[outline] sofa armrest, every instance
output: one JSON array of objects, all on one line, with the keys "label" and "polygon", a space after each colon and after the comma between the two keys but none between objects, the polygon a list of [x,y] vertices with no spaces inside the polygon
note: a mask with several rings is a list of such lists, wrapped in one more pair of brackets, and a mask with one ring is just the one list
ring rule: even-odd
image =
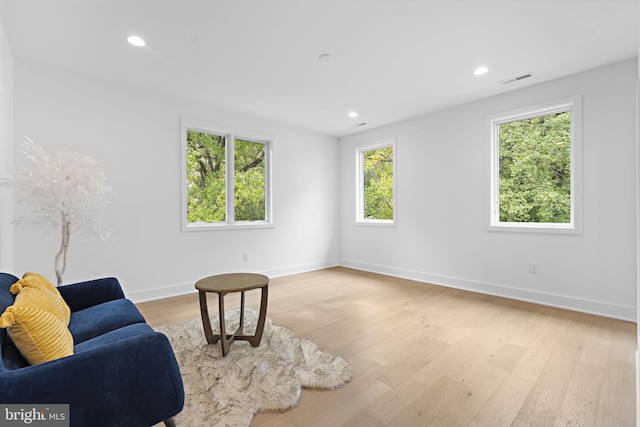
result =
[{"label": "sofa armrest", "polygon": [[182,410],[184,403],[184,394],[181,376],[170,343],[165,335],[150,330],[148,333],[129,337],[109,344],[79,352],[71,356],[37,365],[0,373],[0,403],[69,404],[71,426],[150,426],[174,416]]},{"label": "sofa armrest", "polygon": [[62,297],[69,306],[72,312],[74,312],[106,302],[113,300],[124,298],[124,294],[118,279],[113,277],[109,277],[60,286],[58,289]]}]

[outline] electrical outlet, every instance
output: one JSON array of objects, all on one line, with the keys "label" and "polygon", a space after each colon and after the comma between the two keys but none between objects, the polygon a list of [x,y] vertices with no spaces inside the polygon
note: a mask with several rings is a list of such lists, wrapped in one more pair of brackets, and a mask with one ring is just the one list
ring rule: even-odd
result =
[{"label": "electrical outlet", "polygon": [[536,263],[529,263],[529,272],[533,274],[539,273],[538,272],[538,264]]},{"label": "electrical outlet", "polygon": [[379,253],[379,251],[377,247],[374,247],[373,249],[373,253],[374,255],[378,255]]},{"label": "electrical outlet", "polygon": [[243,261],[249,261],[249,256],[248,252],[243,252]]}]

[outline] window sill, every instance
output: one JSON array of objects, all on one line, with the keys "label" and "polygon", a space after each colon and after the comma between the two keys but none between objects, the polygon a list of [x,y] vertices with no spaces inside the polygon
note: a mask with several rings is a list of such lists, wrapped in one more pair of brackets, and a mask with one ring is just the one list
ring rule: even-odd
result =
[{"label": "window sill", "polygon": [[525,233],[554,234],[573,234],[575,235],[582,234],[582,230],[573,224],[560,224],[538,223],[534,224],[520,223],[501,223],[497,224],[493,224],[488,227],[488,231],[506,232]]},{"label": "window sill", "polygon": [[225,222],[217,223],[190,223],[182,226],[182,231],[190,232],[199,231],[211,231],[234,230],[261,229],[276,228],[274,223],[259,221],[255,222],[245,222],[229,223]]},{"label": "window sill", "polygon": [[360,226],[386,227],[396,227],[396,222],[393,220],[360,220],[355,222],[355,225]]}]

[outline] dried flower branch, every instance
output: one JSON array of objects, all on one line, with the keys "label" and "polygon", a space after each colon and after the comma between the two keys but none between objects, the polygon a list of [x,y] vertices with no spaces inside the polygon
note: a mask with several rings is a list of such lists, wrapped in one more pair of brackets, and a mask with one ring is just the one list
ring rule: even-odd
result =
[{"label": "dried flower branch", "polygon": [[107,240],[111,230],[100,223],[94,216],[97,210],[110,204],[110,197],[115,195],[113,188],[108,185],[105,173],[91,157],[85,155],[64,150],[55,155],[48,155],[41,147],[26,136],[22,151],[31,164],[17,174],[14,181],[3,181],[4,185],[14,185],[22,189],[19,200],[31,206],[31,216],[16,219],[13,223],[30,225],[47,231],[52,228],[61,230],[61,244],[55,259],[55,269],[58,285],[62,284],[62,278],[66,268],[68,248],[71,234],[77,232],[93,235],[102,240]]}]

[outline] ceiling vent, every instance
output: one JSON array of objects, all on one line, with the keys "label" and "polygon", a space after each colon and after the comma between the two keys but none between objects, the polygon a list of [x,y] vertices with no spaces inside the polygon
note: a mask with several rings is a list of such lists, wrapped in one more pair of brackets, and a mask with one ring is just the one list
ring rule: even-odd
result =
[{"label": "ceiling vent", "polygon": [[509,78],[498,82],[500,84],[504,85],[516,82],[527,79],[532,77],[534,76],[530,73],[526,73],[521,75]]}]

